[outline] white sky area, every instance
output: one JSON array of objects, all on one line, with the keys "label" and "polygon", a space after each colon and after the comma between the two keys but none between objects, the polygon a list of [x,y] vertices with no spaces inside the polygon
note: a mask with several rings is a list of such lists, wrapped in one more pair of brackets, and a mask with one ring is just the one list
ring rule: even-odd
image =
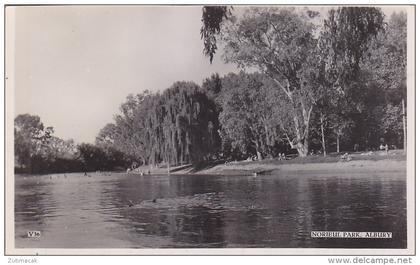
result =
[{"label": "white sky area", "polygon": [[[98,132],[106,123],[113,122],[114,115],[118,113],[120,105],[130,93],[139,93],[147,89],[154,91],[161,91],[169,87],[176,81],[193,81],[200,85],[205,78],[216,72],[223,75],[236,69],[233,65],[225,65],[220,58],[222,52],[220,48],[212,65],[202,52],[203,44],[200,37],[201,17],[201,7],[103,6],[34,6],[15,8],[15,89],[15,115],[26,113],[40,116],[44,125],[54,127],[56,136],[65,139],[73,139],[77,142],[88,142],[93,143]],[[390,7],[383,11],[388,15],[395,9]]]}]

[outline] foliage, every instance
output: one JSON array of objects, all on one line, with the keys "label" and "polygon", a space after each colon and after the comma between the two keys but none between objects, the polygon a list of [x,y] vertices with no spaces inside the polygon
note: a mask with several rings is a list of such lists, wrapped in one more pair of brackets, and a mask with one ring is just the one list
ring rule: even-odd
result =
[{"label": "foliage", "polygon": [[228,16],[231,15],[231,7],[223,6],[204,6],[202,9],[202,26],[200,31],[201,35],[201,39],[203,40],[204,46],[203,52],[209,59],[211,64],[217,49],[217,41],[216,36],[220,33],[221,27],[223,20],[228,19]]},{"label": "foliage", "polygon": [[329,10],[327,19],[324,20],[324,24],[318,41],[319,47],[322,89],[317,104],[318,109],[322,114],[323,120],[327,122],[334,133],[336,138],[336,151],[340,152],[340,138],[350,135],[351,130],[355,127],[360,129],[360,123],[356,124],[355,119],[359,118],[364,111],[372,105],[366,104],[369,92],[371,87],[366,85],[370,80],[367,73],[362,71],[360,66],[363,62],[362,61],[369,48],[370,43],[374,41],[384,31],[384,16],[379,8],[367,7],[342,7]]},{"label": "foliage", "polygon": [[225,148],[231,148],[227,152],[232,153],[236,149],[245,157],[256,156],[260,161],[263,157],[274,156],[278,153],[276,148],[281,140],[278,136],[279,132],[278,120],[273,109],[277,106],[282,104],[282,97],[276,94],[276,86],[272,80],[259,73],[249,74],[242,72],[239,74],[229,74],[222,79],[223,91],[219,98],[223,110],[219,116],[220,124],[223,124],[221,133],[223,142],[226,143]]},{"label": "foliage", "polygon": [[380,9],[371,7],[347,7],[331,8],[319,29],[316,24],[320,17],[318,12],[306,9],[251,7],[241,15],[233,16],[230,8],[222,6],[205,6],[203,10],[201,35],[205,45],[204,53],[212,60],[217,48],[216,36],[220,34],[224,45],[224,59],[237,65],[242,71],[238,74],[231,73],[224,76],[215,73],[204,80],[201,87],[192,82],[180,81],[160,93],[143,92],[126,98],[113,122],[105,125],[98,133],[95,144],[75,144],[72,140],[65,141],[53,135],[53,128],[44,126],[39,117],[26,114],[17,116],[15,120],[15,157],[17,167],[25,171],[34,173],[67,171],[110,170],[125,168],[133,164],[157,166],[192,164],[199,167],[208,162],[221,159],[242,159],[254,156],[260,159],[275,157],[280,153],[289,153],[295,148],[301,157],[306,156],[311,149],[330,151],[377,149],[380,143],[402,147],[404,139],[404,113],[407,83],[407,18],[405,13],[393,14],[387,22]]},{"label": "foliage", "polygon": [[377,39],[371,41],[363,63],[362,68],[371,73],[372,82],[375,82],[382,90],[386,98],[386,100],[391,102],[395,105],[400,104],[401,100],[406,99],[406,87],[407,55],[407,17],[405,13],[393,13],[390,18],[385,31],[380,33]]},{"label": "foliage", "polygon": [[101,130],[96,143],[103,142],[109,144],[122,152],[131,156],[134,160],[143,164],[149,164],[168,163],[176,165],[190,163],[197,165],[210,159],[218,153],[220,142],[218,134],[219,125],[218,120],[218,115],[215,104],[200,87],[191,82],[177,82],[161,94],[141,94],[128,97],[126,102],[122,104],[121,110],[122,114],[116,116],[114,125],[108,125]]},{"label": "foliage", "polygon": [[226,45],[224,56],[226,61],[236,63],[240,68],[253,67],[268,75],[276,84],[279,90],[284,94],[288,101],[288,112],[292,117],[292,124],[288,123],[284,130],[290,140],[290,145],[298,149],[300,156],[306,156],[308,151],[309,122],[316,98],[316,90],[318,86],[318,69],[314,63],[316,63],[316,41],[313,34],[314,27],[307,17],[302,16],[290,8],[251,8],[245,12],[243,17],[226,27],[222,37]]},{"label": "foliage", "polygon": [[384,139],[386,143],[390,145],[394,145],[398,146],[403,140],[403,130],[401,129],[403,125],[402,122],[401,107],[397,105],[387,104],[382,110],[383,115],[381,115],[380,120],[380,126],[379,128],[382,133],[381,135]]},{"label": "foliage", "polygon": [[21,114],[16,117],[14,123],[15,151],[16,161],[20,166],[25,167],[29,167],[32,159],[36,156],[43,157],[46,155],[47,142],[53,132],[53,127],[45,127],[41,121],[39,116],[35,116],[27,114]]},{"label": "foliage", "polygon": [[83,171],[90,170],[113,170],[117,168],[126,167],[128,160],[124,154],[108,146],[97,146],[86,144],[76,145],[73,140],[63,140],[53,135],[54,131],[52,127],[45,127],[41,121],[40,117],[27,114],[22,114],[15,117],[15,171],[25,173],[50,173]]},{"label": "foliage", "polygon": [[124,169],[128,167],[130,163],[125,157],[123,153],[111,147],[102,147],[95,145],[83,143],[83,144],[78,145],[79,158],[81,162],[83,167],[83,171],[109,170],[113,170],[117,168],[120,168]]},{"label": "foliage", "polygon": [[325,67],[328,74],[326,79],[330,79],[332,83],[342,87],[346,81],[350,81],[357,73],[361,59],[368,48],[369,41],[378,35],[384,28],[384,15],[380,9],[372,7],[341,7],[336,9],[331,9],[328,14],[328,18],[324,22],[324,27],[321,33],[320,42],[321,50],[325,59]]}]

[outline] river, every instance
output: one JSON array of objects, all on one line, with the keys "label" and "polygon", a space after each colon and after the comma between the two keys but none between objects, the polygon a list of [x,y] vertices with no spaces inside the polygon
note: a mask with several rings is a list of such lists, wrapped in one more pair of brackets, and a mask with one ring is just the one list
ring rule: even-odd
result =
[{"label": "river", "polygon": [[[59,174],[30,176],[16,175],[15,180],[15,248],[303,248],[407,248],[406,199],[406,185],[405,172],[395,173],[351,174],[310,174],[306,173],[282,175],[244,176],[210,176],[196,175],[174,176],[142,176],[119,173],[105,174],[101,173],[81,174]],[[373,239],[311,238],[311,231],[376,231],[393,233],[392,239]],[[28,238],[28,231],[41,231],[40,237]]]}]

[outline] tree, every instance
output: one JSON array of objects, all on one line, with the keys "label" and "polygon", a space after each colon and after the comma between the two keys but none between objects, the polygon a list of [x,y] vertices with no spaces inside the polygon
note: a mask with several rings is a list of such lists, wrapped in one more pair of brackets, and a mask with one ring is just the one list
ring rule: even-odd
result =
[{"label": "tree", "polygon": [[340,152],[340,138],[344,135],[344,131],[350,129],[354,123],[352,117],[355,113],[360,112],[363,107],[359,105],[362,101],[359,99],[362,92],[359,87],[366,87],[361,80],[365,81],[361,71],[360,66],[372,40],[384,29],[384,15],[378,8],[366,7],[342,7],[329,10],[327,19],[324,20],[324,26],[321,32],[319,40],[319,44],[321,56],[320,68],[322,69],[322,82],[324,89],[321,99],[327,95],[332,99],[321,103],[323,109],[328,111],[328,116],[325,116],[325,110],[321,116],[324,120],[329,119],[330,123],[336,136],[336,142],[337,152]]},{"label": "tree", "polygon": [[206,92],[197,85],[191,82],[177,82],[161,94],[152,94],[147,91],[137,95],[130,95],[121,106],[121,113],[115,117],[115,123],[106,125],[99,133],[96,141],[98,145],[115,148],[138,163],[154,165],[161,162],[177,165],[188,163],[198,164],[209,159],[220,150],[220,139],[217,133],[219,129],[218,114],[214,101],[208,97]]},{"label": "tree", "polygon": [[118,137],[118,131],[116,125],[113,123],[108,123],[101,129],[95,141],[96,145],[101,146],[114,146],[115,142]]},{"label": "tree", "polygon": [[202,88],[204,90],[207,95],[207,97],[213,101],[218,105],[218,97],[220,94],[222,90],[222,80],[219,75],[218,73],[214,73],[208,78],[207,78],[203,81]]},{"label": "tree", "polygon": [[401,106],[391,104],[387,104],[382,110],[383,114],[380,118],[379,129],[382,133],[385,140],[389,145],[393,145],[398,146],[402,141],[405,145],[404,133],[406,132],[400,129],[404,127],[403,120],[401,117],[401,112],[402,114]]},{"label": "tree", "polygon": [[223,89],[219,99],[222,107],[222,111],[219,116],[221,128],[222,141],[230,143],[231,148],[240,150],[243,155],[255,155],[260,161],[264,156],[275,155],[274,148],[278,139],[278,134],[277,117],[274,117],[275,113],[273,112],[274,106],[280,104],[281,97],[272,93],[277,92],[275,83],[264,75],[257,73],[249,74],[242,72],[239,74],[229,74],[222,79]]},{"label": "tree", "polygon": [[40,156],[44,157],[48,139],[49,139],[54,131],[52,127],[45,127],[41,121],[39,116],[36,116],[28,114],[21,114],[16,117],[14,123],[14,135],[15,153],[16,159],[19,164],[24,167],[30,167],[32,159],[36,156]]},{"label": "tree", "polygon": [[172,163],[179,164],[190,162],[196,165],[208,160],[219,150],[220,140],[217,132],[219,128],[218,115],[214,101],[208,98],[205,92],[198,86],[191,82],[177,82],[162,94],[162,114],[163,152]]},{"label": "tree", "polygon": [[124,103],[120,107],[120,114],[116,115],[115,120],[115,127],[109,126],[107,127],[105,132],[109,133],[108,138],[114,142],[114,147],[124,153],[128,156],[133,158],[138,163],[140,162],[146,165],[147,158],[146,154],[147,150],[145,139],[145,128],[143,124],[144,119],[146,119],[145,113],[139,111],[142,105],[146,103],[151,93],[147,90],[142,93],[135,95],[129,95]]},{"label": "tree", "polygon": [[52,160],[56,159],[57,158],[70,159],[74,159],[76,156],[77,151],[77,147],[73,140],[72,139],[68,140],[64,140],[60,138],[55,136],[51,136],[48,140],[48,143],[45,156]]},{"label": "tree", "polygon": [[54,131],[52,127],[45,127],[41,120],[38,116],[27,114],[17,115],[15,122],[15,159],[16,163],[15,170],[26,173],[43,173],[60,172],[81,171],[81,165],[78,159],[78,155],[76,146],[73,140],[64,140],[53,135]]},{"label": "tree", "polygon": [[106,156],[105,152],[100,148],[97,146],[90,144],[83,143],[83,144],[78,145],[78,150],[80,154],[80,158],[84,166],[84,171],[90,171],[103,170],[105,169],[107,165]]},{"label": "tree", "polygon": [[324,56],[324,60],[327,75],[327,79],[339,89],[345,89],[344,85],[357,75],[360,69],[359,65],[363,57],[369,46],[371,40],[384,30],[384,16],[382,12],[379,8],[369,7],[341,7],[336,9],[331,9],[328,14],[328,18],[324,22],[324,26],[320,38],[320,46]]},{"label": "tree", "polygon": [[209,57],[210,63],[212,63],[214,55],[217,49],[217,36],[220,32],[223,21],[227,19],[230,14],[231,16],[231,7],[223,6],[204,6],[202,9],[202,26],[200,32],[204,45],[203,51],[205,56]]},{"label": "tree", "polygon": [[285,134],[290,140],[290,145],[298,150],[300,156],[306,156],[308,152],[308,146],[309,126],[316,95],[318,70],[313,63],[317,62],[316,55],[316,41],[313,35],[314,26],[307,17],[302,16],[290,8],[252,8],[247,10],[243,16],[237,22],[235,18],[231,18],[232,23],[223,31],[223,40],[225,44],[225,50],[224,57],[227,62],[232,62],[243,68],[249,67],[258,69],[269,76],[276,84],[278,88],[286,97],[288,101],[288,112],[291,116],[292,122],[285,130]]},{"label": "tree", "polygon": [[[392,120],[398,119],[402,122],[392,123],[395,127],[399,124],[402,132],[393,134],[403,134],[403,147],[406,148],[406,115],[405,110],[406,106],[407,86],[407,19],[407,14],[402,12],[392,14],[387,24],[386,30],[380,33],[377,39],[371,40],[362,68],[371,73],[373,82],[380,87],[383,92],[386,101],[389,105],[384,109],[388,118]],[[399,105],[400,112],[390,111],[391,109],[395,110],[397,105]],[[394,112],[395,118],[389,115]],[[397,127],[391,130],[398,130]],[[387,132],[392,128],[388,128]],[[386,123],[390,125],[391,123]]]}]

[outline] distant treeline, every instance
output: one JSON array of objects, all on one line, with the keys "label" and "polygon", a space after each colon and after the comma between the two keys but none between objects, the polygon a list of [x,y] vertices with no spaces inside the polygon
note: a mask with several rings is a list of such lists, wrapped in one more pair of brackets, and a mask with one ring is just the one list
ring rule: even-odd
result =
[{"label": "distant treeline", "polygon": [[317,26],[320,14],[307,10],[284,8],[251,8],[237,18],[231,14],[222,21],[220,41],[224,44],[223,58],[227,61],[237,64],[242,71],[221,76],[214,74],[205,80],[201,86],[191,82],[177,82],[161,93],[144,92],[127,97],[113,123],[107,124],[98,134],[95,145],[85,144],[75,145],[52,136],[52,127],[44,128],[38,117],[20,114],[15,121],[15,146],[17,162],[24,168],[32,168],[33,172],[65,169],[74,170],[108,170],[136,165],[173,165],[192,164],[198,167],[211,161],[272,158],[294,152],[300,156],[316,153],[369,150],[377,149],[381,143],[398,148],[405,148],[405,120],[407,45],[406,13],[394,14],[386,21],[380,9],[368,7],[342,7],[329,10],[322,26]]},{"label": "distant treeline", "polygon": [[24,114],[16,117],[14,129],[15,143],[15,171],[18,173],[50,173],[91,171],[102,170],[114,170],[118,169],[122,170],[131,165],[131,160],[123,153],[111,147],[101,147],[90,144],[82,144],[76,145],[73,140],[63,140],[52,135],[54,131],[52,127],[45,127],[38,116]]}]

